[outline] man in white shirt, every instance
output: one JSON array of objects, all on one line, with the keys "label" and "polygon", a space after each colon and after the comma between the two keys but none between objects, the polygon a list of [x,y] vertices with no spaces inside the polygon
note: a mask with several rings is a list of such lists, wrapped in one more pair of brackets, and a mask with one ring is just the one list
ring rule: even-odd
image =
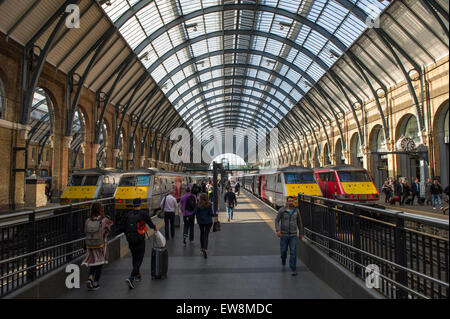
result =
[{"label": "man in white shirt", "polygon": [[165,196],[164,197],[161,202],[160,206],[164,214],[165,230],[165,234],[166,240],[170,240],[169,229],[169,222],[170,224],[170,233],[173,239],[175,235],[175,227],[174,222],[175,216],[175,212],[178,204],[176,199],[173,195],[175,194],[174,190],[171,190],[170,193]]}]

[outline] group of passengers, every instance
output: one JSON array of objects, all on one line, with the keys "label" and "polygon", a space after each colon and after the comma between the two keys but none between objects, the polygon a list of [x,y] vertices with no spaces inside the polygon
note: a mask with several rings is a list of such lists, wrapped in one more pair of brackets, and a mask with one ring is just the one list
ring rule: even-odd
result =
[{"label": "group of passengers", "polygon": [[[132,256],[132,272],[126,280],[130,288],[134,288],[136,282],[141,281],[140,267],[143,261],[145,253],[146,225],[157,232],[156,226],[152,221],[147,210],[141,210],[141,198],[135,198],[132,203],[133,209],[128,212],[117,226],[113,233],[111,233],[113,223],[109,217],[105,215],[101,204],[97,203],[92,205],[90,216],[86,219],[85,226],[87,252],[82,264],[89,267],[89,276],[87,282],[88,290],[96,290],[100,288],[99,281],[103,265],[108,263],[108,236],[125,233]],[[165,240],[173,239],[175,235],[175,216],[179,210],[182,214],[184,223],[183,232],[183,245],[187,246],[187,237],[192,244],[194,240],[194,225],[196,219],[200,230],[200,238],[201,254],[207,259],[208,240],[213,222],[217,223],[218,212],[213,209],[215,196],[212,184],[204,182],[200,185],[194,185],[186,188],[186,192],[178,203],[173,190],[162,199],[161,208],[164,213],[165,229]],[[289,264],[293,276],[297,275],[296,264],[296,254],[297,238],[301,239],[303,234],[303,228],[299,209],[295,205],[295,198],[288,196],[286,206],[279,210],[275,220],[276,233],[280,240],[281,262],[284,267],[286,263],[288,250],[290,250]],[[230,184],[226,186],[226,191],[224,195],[224,201],[229,222],[233,219],[233,213],[237,203],[236,196]],[[240,186],[237,182],[235,189],[236,193],[240,193]]]},{"label": "group of passengers", "polygon": [[424,186],[424,196],[420,196],[422,195],[420,182],[418,177],[410,186],[408,183],[406,178],[399,181],[396,179],[390,177],[383,183],[382,191],[385,195],[385,203],[389,203],[394,204],[398,201],[400,205],[408,204],[410,205],[414,205],[414,201],[417,197],[417,203],[421,205],[427,204],[432,206],[435,211],[436,207],[437,203],[441,210],[447,211],[448,207],[444,208],[442,204],[441,196],[444,194],[446,198],[444,198],[448,203],[449,187],[447,186],[444,191],[437,178],[433,180],[429,177]]}]

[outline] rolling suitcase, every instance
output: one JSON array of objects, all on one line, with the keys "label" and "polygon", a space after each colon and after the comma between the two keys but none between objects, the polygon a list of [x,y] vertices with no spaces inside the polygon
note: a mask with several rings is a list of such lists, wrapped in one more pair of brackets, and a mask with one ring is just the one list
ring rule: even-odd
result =
[{"label": "rolling suitcase", "polygon": [[180,227],[181,219],[180,220],[180,216],[178,213],[176,216],[175,214],[174,222],[174,226],[176,227]]},{"label": "rolling suitcase", "polygon": [[390,199],[390,203],[391,205],[395,205],[397,201],[398,202],[400,200],[399,196],[395,196]]},{"label": "rolling suitcase", "polygon": [[153,247],[152,249],[151,264],[151,275],[152,279],[160,279],[167,278],[168,266],[168,251],[166,247],[162,248]]}]

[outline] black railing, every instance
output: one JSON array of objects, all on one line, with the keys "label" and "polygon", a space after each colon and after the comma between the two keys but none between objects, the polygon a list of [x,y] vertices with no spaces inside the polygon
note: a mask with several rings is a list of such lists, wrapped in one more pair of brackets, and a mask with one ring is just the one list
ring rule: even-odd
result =
[{"label": "black railing", "polygon": [[[329,256],[337,261],[386,297],[395,299],[400,298],[449,298],[449,241],[448,237],[449,223],[445,220],[394,211],[307,195],[299,194],[299,201],[306,238],[327,252]],[[419,230],[424,228],[431,232],[429,234]],[[433,234],[447,234],[439,236]]]},{"label": "black railing", "polygon": [[115,211],[113,198],[107,198],[98,200],[34,210],[0,216],[0,297],[4,296],[32,281],[84,254],[85,250],[84,239],[84,225],[92,204],[98,202],[102,203],[105,215],[109,216],[116,224],[117,217]]}]

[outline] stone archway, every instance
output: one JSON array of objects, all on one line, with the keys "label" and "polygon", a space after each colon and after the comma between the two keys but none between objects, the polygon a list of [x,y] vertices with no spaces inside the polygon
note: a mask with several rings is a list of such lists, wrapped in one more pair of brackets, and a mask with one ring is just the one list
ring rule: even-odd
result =
[{"label": "stone archway", "polygon": [[376,125],[372,130],[370,134],[369,141],[369,146],[371,154],[371,170],[375,185],[380,190],[385,180],[387,180],[389,173],[387,150],[386,142],[383,129],[381,125]]},{"label": "stone archway", "polygon": [[336,143],[335,148],[335,159],[336,165],[345,164],[345,159],[343,151],[342,142],[340,138],[339,138]]},{"label": "stone archway", "polygon": [[350,164],[357,167],[363,167],[363,161],[364,163],[363,156],[364,156],[361,149],[361,141],[358,133],[354,133],[351,139],[350,140],[350,152],[351,160],[350,158],[351,163]]},{"label": "stone archway", "polygon": [[449,185],[449,171],[448,164],[450,159],[449,154],[449,102],[447,99],[439,108],[435,115],[433,123],[434,123],[433,133],[434,141],[434,153],[436,165],[435,170],[435,176],[440,179],[441,184],[444,188]]}]

